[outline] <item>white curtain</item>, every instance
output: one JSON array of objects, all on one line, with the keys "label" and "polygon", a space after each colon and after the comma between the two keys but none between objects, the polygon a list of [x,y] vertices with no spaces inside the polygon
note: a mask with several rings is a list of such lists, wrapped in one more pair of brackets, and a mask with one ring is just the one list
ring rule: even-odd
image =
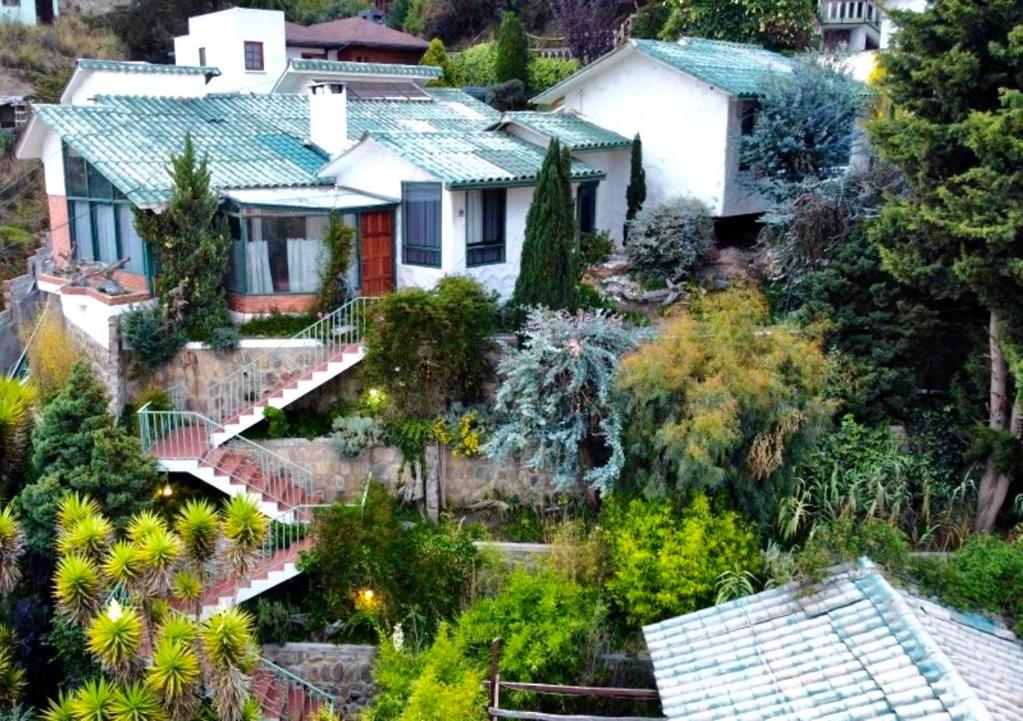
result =
[{"label": "white curtain", "polygon": [[466,240],[469,245],[477,244],[483,242],[483,195],[481,191],[466,191]]},{"label": "white curtain", "polygon": [[117,206],[119,229],[123,254],[129,258],[126,269],[131,272],[141,274],[145,273],[144,258],[144,243],[134,227],[134,213],[130,205],[122,204]]},{"label": "white curtain", "polygon": [[259,295],[270,294],[274,293],[270,266],[268,242],[261,240],[250,240],[247,244],[246,253],[248,284],[247,293]]},{"label": "white curtain", "polygon": [[295,293],[313,293],[318,290],[320,277],[321,258],[324,249],[322,240],[304,238],[302,239],[287,239],[287,254],[289,291]]},{"label": "white curtain", "polygon": [[84,201],[73,201],[71,205],[71,211],[73,215],[72,222],[74,230],[76,251],[76,257],[81,260],[94,260],[91,214],[89,203]]},{"label": "white curtain", "polygon": [[99,259],[105,263],[112,263],[119,260],[117,247],[116,224],[114,209],[113,205],[97,204],[95,207],[98,243],[100,255]]}]

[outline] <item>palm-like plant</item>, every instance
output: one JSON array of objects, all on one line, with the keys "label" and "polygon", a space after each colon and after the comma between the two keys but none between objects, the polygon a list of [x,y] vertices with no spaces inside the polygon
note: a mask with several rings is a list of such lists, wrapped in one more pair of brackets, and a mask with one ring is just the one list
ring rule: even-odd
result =
[{"label": "palm-like plant", "polygon": [[105,678],[99,678],[87,682],[76,691],[70,705],[74,721],[110,721],[115,697],[115,689]]},{"label": "palm-like plant", "polygon": [[172,721],[189,721],[197,708],[200,700],[197,692],[200,675],[199,661],[190,643],[166,635],[158,641],[153,654],[152,663],[147,670],[145,682],[147,686],[162,699],[164,710]]},{"label": "palm-like plant", "polygon": [[113,526],[106,518],[97,513],[84,516],[65,528],[58,538],[58,550],[63,554],[78,553],[94,560],[101,559],[106,552],[113,534]]},{"label": "palm-like plant", "polygon": [[172,613],[166,619],[159,629],[158,634],[158,640],[162,642],[179,642],[184,644],[189,648],[196,642],[198,630],[195,623],[186,616],[180,614]]},{"label": "palm-like plant", "polygon": [[92,560],[80,554],[72,553],[60,559],[55,576],[55,587],[54,594],[58,608],[80,624],[85,625],[100,605],[101,583],[100,572]]},{"label": "palm-like plant", "polygon": [[73,704],[74,696],[61,690],[56,698],[49,701],[48,707],[43,713],[43,721],[74,721]]},{"label": "palm-like plant", "polygon": [[32,409],[36,396],[34,387],[9,378],[0,378],[0,485],[6,485],[16,475],[24,461],[24,456],[30,433],[32,418]]},{"label": "palm-like plant", "polygon": [[251,565],[257,557],[266,538],[268,527],[267,519],[259,509],[255,499],[247,495],[239,495],[230,499],[224,509],[223,532],[229,543],[226,554],[228,561],[239,575],[247,575]]},{"label": "palm-like plant", "polygon": [[185,556],[201,577],[204,573],[205,567],[213,558],[216,553],[219,534],[218,516],[213,506],[205,500],[193,500],[187,502],[179,512],[175,521],[175,529],[181,539]]},{"label": "palm-like plant", "polygon": [[110,581],[121,586],[130,591],[136,588],[141,579],[143,562],[139,549],[135,545],[123,540],[115,542],[110,548],[103,564],[103,572]]},{"label": "palm-like plant", "polygon": [[157,531],[164,531],[168,530],[166,522],[157,514],[151,511],[143,510],[133,516],[128,526],[127,533],[130,540],[137,542]]},{"label": "palm-like plant", "polygon": [[111,721],[159,721],[163,718],[162,708],[159,700],[150,688],[144,684],[138,683],[132,683],[117,690],[111,707]]},{"label": "palm-like plant", "polygon": [[0,512],[0,595],[6,595],[12,591],[21,578],[20,558],[24,548],[25,537],[17,518],[9,505]]},{"label": "palm-like plant", "polygon": [[94,619],[87,632],[88,648],[100,661],[102,666],[121,680],[126,682],[136,677],[141,667],[140,651],[143,626],[142,619],[132,607],[123,607],[116,599],[111,601],[105,612],[100,614]]},{"label": "palm-like plant", "polygon": [[200,605],[204,589],[202,581],[198,575],[189,568],[183,568],[175,573],[172,582],[172,593],[174,597],[191,605],[198,618],[201,609]]},{"label": "palm-like plant", "polygon": [[221,721],[242,721],[246,700],[250,697],[251,685],[250,674],[258,659],[252,632],[252,616],[237,608],[228,608],[210,618],[201,629],[203,648],[209,667],[208,683],[212,691],[213,702]]},{"label": "palm-like plant", "polygon": [[145,535],[136,540],[140,555],[146,584],[151,593],[162,595],[168,593],[170,589],[173,570],[176,562],[181,554],[181,544],[178,538],[165,525],[151,530]]},{"label": "palm-like plant", "polygon": [[57,521],[58,530],[62,533],[67,531],[77,523],[88,516],[97,516],[101,513],[99,505],[91,497],[74,492],[67,495],[61,500],[58,506]]}]

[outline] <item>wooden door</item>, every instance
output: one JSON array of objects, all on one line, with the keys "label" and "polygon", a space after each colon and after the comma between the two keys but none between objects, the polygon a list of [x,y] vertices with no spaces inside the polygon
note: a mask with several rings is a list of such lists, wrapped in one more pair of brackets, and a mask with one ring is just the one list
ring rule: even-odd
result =
[{"label": "wooden door", "polygon": [[384,294],[394,289],[394,215],[393,211],[361,213],[360,233],[361,237],[361,295],[368,296]]}]

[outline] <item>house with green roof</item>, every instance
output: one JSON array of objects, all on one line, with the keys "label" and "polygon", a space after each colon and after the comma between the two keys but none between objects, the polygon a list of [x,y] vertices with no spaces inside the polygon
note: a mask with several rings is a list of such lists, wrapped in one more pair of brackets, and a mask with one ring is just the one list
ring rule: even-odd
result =
[{"label": "house with green roof", "polygon": [[715,218],[752,216],[764,210],[763,200],[748,192],[741,181],[740,137],[752,130],[758,94],[766,81],[775,74],[791,72],[791,60],[759,46],[683,36],[677,43],[634,38],[532,99],[533,103],[549,108],[577,113],[598,126],[628,138],[641,134],[649,204],[680,195],[694,196],[707,204]]}]

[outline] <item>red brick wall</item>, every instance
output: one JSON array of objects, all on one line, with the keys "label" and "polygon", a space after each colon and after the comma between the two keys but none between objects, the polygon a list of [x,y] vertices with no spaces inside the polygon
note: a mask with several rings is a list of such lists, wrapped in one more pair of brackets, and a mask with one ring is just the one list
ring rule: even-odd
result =
[{"label": "red brick wall", "polygon": [[114,272],[114,277],[126,290],[137,292],[148,292],[148,287],[146,277],[141,274],[118,270]]},{"label": "red brick wall", "polygon": [[367,62],[401,64],[418,64],[424,51],[393,48],[387,48],[359,46],[348,46],[338,52],[338,60],[345,61],[352,61],[359,60]]},{"label": "red brick wall", "polygon": [[227,297],[229,308],[235,312],[253,314],[268,314],[275,311],[282,313],[303,313],[311,311],[316,305],[316,296],[312,294],[305,294],[258,296],[229,293]]},{"label": "red brick wall", "polygon": [[48,195],[48,205],[52,243],[52,253],[55,264],[59,267],[63,267],[65,263],[63,256],[71,256],[71,234],[68,215],[68,205],[66,196]]}]

